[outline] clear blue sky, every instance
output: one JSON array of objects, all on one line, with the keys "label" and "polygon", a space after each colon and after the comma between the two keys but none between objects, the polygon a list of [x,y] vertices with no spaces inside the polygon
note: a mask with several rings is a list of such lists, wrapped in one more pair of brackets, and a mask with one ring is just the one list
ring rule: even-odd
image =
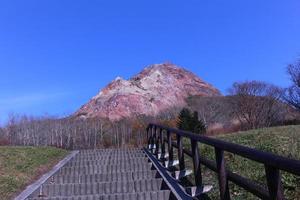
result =
[{"label": "clear blue sky", "polygon": [[287,64],[294,61],[300,54],[300,0],[218,0],[191,0],[187,1],[167,0],[153,0],[149,1],[139,0],[106,0],[79,0],[10,0],[0,2],[0,121],[5,119],[8,113],[12,112],[39,115],[46,113],[59,116],[73,112],[86,102],[111,80],[118,76],[128,78],[137,73],[146,65],[171,61],[190,70],[218,88],[224,93],[234,81],[252,79],[267,81],[282,86],[288,86],[288,79],[285,73],[285,68]]}]

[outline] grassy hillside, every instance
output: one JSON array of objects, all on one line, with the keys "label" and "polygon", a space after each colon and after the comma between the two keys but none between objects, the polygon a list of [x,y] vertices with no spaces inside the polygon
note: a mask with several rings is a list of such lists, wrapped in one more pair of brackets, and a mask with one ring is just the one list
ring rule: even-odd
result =
[{"label": "grassy hillside", "polygon": [[[250,147],[284,156],[295,159],[300,159],[300,126],[285,126],[283,127],[277,127],[254,130],[224,135],[217,136],[217,138]],[[259,184],[264,185],[266,184],[265,177],[264,166],[253,161],[228,153],[227,152],[226,157],[227,165],[231,171],[238,173],[255,181]],[[295,200],[300,198],[300,178],[286,173],[282,173],[282,179],[287,199]],[[210,195],[211,199],[218,199],[218,193],[217,178],[215,173],[203,167],[203,177],[206,184],[213,184],[214,188]],[[242,189],[232,184],[230,188],[233,199],[243,200],[258,199]],[[214,149],[205,145],[201,145],[201,154],[209,158],[214,160]]]},{"label": "grassy hillside", "polygon": [[25,186],[32,182],[34,180],[47,171],[53,166],[62,158],[67,154],[67,151],[55,148],[49,147],[8,147],[4,146],[0,148],[0,189],[1,199],[5,200],[10,199],[18,192],[25,188]]}]

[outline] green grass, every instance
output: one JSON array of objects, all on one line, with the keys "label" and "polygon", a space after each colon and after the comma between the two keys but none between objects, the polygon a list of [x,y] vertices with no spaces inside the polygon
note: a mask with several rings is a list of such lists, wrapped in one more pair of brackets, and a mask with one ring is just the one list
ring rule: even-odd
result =
[{"label": "green grass", "polygon": [[0,148],[0,189],[1,199],[6,200],[11,199],[27,185],[44,173],[48,171],[50,168],[67,154],[67,151],[51,147],[10,147],[4,146]]},{"label": "green grass", "polygon": [[[240,132],[224,135],[217,136],[217,138],[264,151],[291,158],[300,160],[300,126],[286,126],[282,127],[276,127]],[[266,183],[264,166],[258,163],[227,152],[225,155],[227,168],[228,168],[232,171],[250,179],[265,187]],[[282,179],[286,198],[292,200],[300,200],[300,177],[294,176],[288,173],[282,172]],[[202,166],[203,180],[205,184],[211,184],[215,187],[209,195],[211,199],[219,199],[219,195],[217,177],[215,173]],[[230,182],[231,199],[242,200],[249,200],[258,199],[258,198],[231,183]],[[206,145],[201,145],[200,147],[201,155],[212,160],[215,160],[214,149]],[[186,140],[185,145],[186,148],[190,148],[189,144]],[[191,160],[187,160],[187,165],[191,165]]]}]

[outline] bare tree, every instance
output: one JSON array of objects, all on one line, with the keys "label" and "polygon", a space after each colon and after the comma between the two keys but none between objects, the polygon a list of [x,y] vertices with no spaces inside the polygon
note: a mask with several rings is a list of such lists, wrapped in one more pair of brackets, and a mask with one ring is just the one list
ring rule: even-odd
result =
[{"label": "bare tree", "polygon": [[102,119],[96,118],[88,119],[68,118],[60,119],[45,117],[35,118],[24,116],[20,116],[12,115],[7,125],[3,128],[3,132],[0,136],[2,138],[9,138],[10,144],[14,145],[53,146],[69,149],[82,149],[95,148],[112,147],[139,146],[144,144],[146,135],[144,131],[146,127],[146,122],[135,119],[125,119],[115,122],[111,122],[107,119]]},{"label": "bare tree", "polygon": [[284,100],[299,111],[300,111],[300,59],[298,59],[295,63],[288,65],[287,70],[287,72],[292,83],[292,85],[288,88],[285,91]]},{"label": "bare tree", "polygon": [[9,141],[5,133],[5,132],[4,128],[0,127],[0,145],[9,145]]},{"label": "bare tree", "polygon": [[282,90],[274,85],[259,81],[247,81],[243,82],[238,82],[234,83],[230,90],[230,94],[233,95],[232,101],[232,105],[235,117],[239,119],[243,129],[252,129],[271,126],[271,125],[280,120],[281,114],[282,109],[283,111],[283,105],[279,100],[282,95]]},{"label": "bare tree", "polygon": [[204,122],[207,126],[208,126],[214,123],[225,123],[231,120],[232,118],[232,111],[230,101],[230,97],[226,96],[210,97],[194,96],[190,96],[192,97],[187,98],[188,107],[192,110],[194,110],[198,111],[199,115],[199,116]]}]

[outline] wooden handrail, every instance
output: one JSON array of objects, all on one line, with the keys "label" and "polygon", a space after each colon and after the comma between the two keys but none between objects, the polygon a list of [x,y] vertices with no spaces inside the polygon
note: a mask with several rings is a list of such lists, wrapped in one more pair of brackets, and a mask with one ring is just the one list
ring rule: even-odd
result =
[{"label": "wooden handrail", "polygon": [[[164,153],[161,147],[164,147],[163,143],[167,143],[168,151],[170,160],[173,160],[173,147],[178,149],[178,158],[181,170],[185,169],[184,160],[184,154],[185,154],[193,158],[193,162],[195,177],[195,182],[198,186],[202,184],[201,169],[201,164],[218,174],[220,193],[220,200],[230,199],[228,181],[230,181],[241,187],[262,199],[279,200],[283,200],[284,196],[281,181],[280,170],[285,171],[300,176],[300,161],[279,156],[271,153],[260,151],[255,149],[232,143],[217,139],[195,134],[193,133],[155,124],[149,124],[147,128],[147,135],[151,138],[148,138],[148,145],[160,144],[161,153]],[[267,183],[267,187],[263,187],[248,179],[226,169],[226,163],[224,157],[224,152],[229,152],[246,158],[264,164],[266,173]],[[216,156],[216,162],[207,159],[201,156],[198,150],[198,143],[202,143],[214,147]],[[182,143],[182,138],[188,138],[191,142],[191,151],[184,149]],[[175,142],[172,141],[172,135],[176,135],[177,141]],[[167,134],[167,139],[164,139],[163,134],[164,130]],[[156,147],[156,155],[159,150],[159,146]],[[159,136],[155,133],[159,130]],[[150,130],[152,134],[148,134]]]}]

